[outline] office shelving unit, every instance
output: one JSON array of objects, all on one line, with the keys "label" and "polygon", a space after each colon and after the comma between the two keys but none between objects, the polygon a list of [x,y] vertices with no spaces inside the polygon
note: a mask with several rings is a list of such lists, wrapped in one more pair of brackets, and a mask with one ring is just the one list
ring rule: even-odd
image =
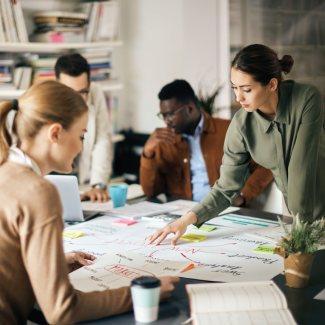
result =
[{"label": "office shelving unit", "polygon": [[[60,53],[64,54],[83,49],[113,50],[114,48],[122,46],[123,42],[119,40],[111,41],[72,43],[44,43],[38,42],[20,43],[0,42],[0,52],[9,52],[16,53],[18,55],[22,53]],[[83,1],[79,0],[18,0],[21,3],[28,32],[30,34],[34,28],[33,17],[34,12],[39,11],[53,10],[62,11],[73,11],[76,4]],[[120,81],[110,80],[100,82],[101,87],[105,94],[121,90],[125,87]],[[27,89],[19,89],[15,90],[9,89],[0,89],[0,101],[4,100],[19,98]],[[113,142],[124,141],[124,136],[117,134],[113,136]]]},{"label": "office shelving unit", "polygon": [[[0,43],[0,52],[6,52],[23,53],[27,52],[34,53],[66,53],[75,50],[87,48],[101,48],[112,49],[113,47],[122,46],[124,42],[120,41],[115,41],[111,42],[101,42],[79,43],[38,43],[34,42],[26,43]],[[0,88],[0,99],[12,99],[20,97],[26,90],[18,89],[20,90],[8,90]],[[123,89],[123,84],[119,82],[108,81],[107,83],[101,83],[102,91],[107,92]]]},{"label": "office shelving unit", "polygon": [[[284,54],[290,54],[293,58],[295,62],[292,70],[287,79],[293,79],[298,82],[313,84],[319,88],[325,100],[325,0],[229,0],[230,10],[230,44],[231,58],[233,59],[238,51],[245,46],[252,44],[264,44],[275,50],[278,54],[280,60]],[[234,94],[231,101],[235,102]]]}]

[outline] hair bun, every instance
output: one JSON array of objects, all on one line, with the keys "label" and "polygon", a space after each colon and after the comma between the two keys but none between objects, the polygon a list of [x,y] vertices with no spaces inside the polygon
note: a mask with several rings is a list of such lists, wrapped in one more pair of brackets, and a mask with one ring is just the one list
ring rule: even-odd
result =
[{"label": "hair bun", "polygon": [[280,61],[282,72],[286,74],[290,73],[291,70],[293,66],[294,62],[294,60],[291,55],[284,55]]}]

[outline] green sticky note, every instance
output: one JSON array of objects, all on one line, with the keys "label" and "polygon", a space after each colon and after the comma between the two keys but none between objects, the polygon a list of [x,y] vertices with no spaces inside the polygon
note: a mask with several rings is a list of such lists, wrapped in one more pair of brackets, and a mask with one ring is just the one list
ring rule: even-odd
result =
[{"label": "green sticky note", "polygon": [[257,248],[253,250],[253,252],[258,253],[270,254],[274,254],[274,251],[276,247],[268,246],[261,246],[257,247]]},{"label": "green sticky note", "polygon": [[83,233],[80,231],[68,230],[63,233],[63,237],[71,239],[75,239],[75,238],[83,236]]},{"label": "green sticky note", "polygon": [[214,226],[203,225],[199,228],[195,227],[192,229],[198,230],[205,231],[209,232],[214,230],[218,228]]},{"label": "green sticky note", "polygon": [[198,235],[194,234],[186,234],[186,235],[181,237],[180,239],[188,241],[197,242],[199,242],[203,240],[207,239],[207,236]]}]

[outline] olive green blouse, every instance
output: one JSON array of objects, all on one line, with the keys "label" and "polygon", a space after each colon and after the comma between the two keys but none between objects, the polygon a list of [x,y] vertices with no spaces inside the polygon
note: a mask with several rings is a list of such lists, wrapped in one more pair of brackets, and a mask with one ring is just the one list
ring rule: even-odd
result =
[{"label": "olive green blouse", "polygon": [[251,158],[260,165],[272,171],[276,185],[283,194],[288,210],[295,215],[299,213],[301,220],[311,222],[325,215],[325,153],[324,108],[321,94],[315,86],[297,83],[289,79],[279,86],[279,102],[276,116],[273,121],[266,120],[258,111],[250,113],[243,108],[236,113],[228,129],[224,146],[224,154],[221,169],[221,175],[206,197],[191,210],[198,216],[197,226],[215,217],[229,206],[245,185],[247,167]]}]

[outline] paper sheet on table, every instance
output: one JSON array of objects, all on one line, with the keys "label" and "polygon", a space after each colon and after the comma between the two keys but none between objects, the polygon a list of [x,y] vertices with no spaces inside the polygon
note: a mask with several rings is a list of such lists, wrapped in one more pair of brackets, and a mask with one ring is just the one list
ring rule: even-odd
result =
[{"label": "paper sheet on table", "polygon": [[[282,227],[278,226],[280,227],[274,227],[270,228],[270,227],[264,229],[260,229],[253,231],[246,232],[246,234],[251,236],[260,238],[271,241],[276,242],[277,242],[277,238],[280,238],[285,235],[285,233]],[[286,226],[290,231],[292,226],[292,225],[286,225]]]},{"label": "paper sheet on table", "polygon": [[[280,237],[285,236],[285,233],[281,226],[277,227],[270,227],[263,229],[258,229],[247,232],[246,231],[246,235],[247,235],[267,240],[274,242],[277,242],[277,238],[282,238]],[[324,250],[325,248],[325,239],[324,237],[318,249],[319,250]],[[290,230],[292,226],[293,225],[289,224],[285,226]]]},{"label": "paper sheet on table", "polygon": [[64,250],[67,252],[76,250],[92,254],[98,257],[107,254],[115,249],[122,248],[126,250],[159,260],[176,261],[188,261],[195,264],[194,268],[179,275],[183,277],[211,281],[229,282],[270,280],[284,270],[283,258],[277,255],[263,255],[252,251],[259,246],[273,246],[274,242],[245,235],[242,228],[218,227],[215,231],[208,232],[193,229],[193,225],[189,226],[185,234],[194,234],[208,236],[204,241],[195,243],[179,240],[176,246],[170,245],[173,235],[169,235],[159,246],[149,245],[145,238],[151,235],[162,226],[159,223],[142,219],[130,227],[118,227],[110,224],[117,219],[113,217],[101,217],[65,229],[83,231],[83,236],[72,240],[63,237]]},{"label": "paper sheet on table", "polygon": [[314,297],[314,299],[321,300],[325,300],[325,289],[323,290],[318,294]]},{"label": "paper sheet on table", "polygon": [[[89,201],[83,201],[81,202],[82,210],[85,211],[102,211],[111,210],[113,207],[113,203],[110,199],[109,201],[104,203],[100,203],[94,202],[96,203],[92,203]],[[128,200],[143,196],[144,196],[144,193],[140,184],[132,184],[128,186],[127,199]]]},{"label": "paper sheet on table", "polygon": [[139,202],[131,205],[127,205],[122,207],[115,208],[105,211],[105,215],[116,217],[131,219],[140,219],[143,217],[148,217],[157,215],[171,212],[177,210],[177,207],[170,205],[159,204],[146,201],[142,201],[144,202]]},{"label": "paper sheet on table", "polygon": [[89,201],[83,201],[81,202],[82,210],[85,211],[104,211],[109,210],[113,208],[113,203],[110,199],[109,201],[104,203],[100,203],[94,202],[96,203],[92,203]]},{"label": "paper sheet on table", "polygon": [[191,263],[187,261],[181,262],[172,262],[145,257],[135,253],[130,252],[120,248],[113,251],[95,260],[92,265],[85,266],[69,274],[70,280],[72,284],[76,289],[84,292],[88,292],[96,290],[116,289],[125,286],[129,286],[132,280],[141,276],[152,276],[156,277],[169,276],[175,276],[190,265]]},{"label": "paper sheet on table", "polygon": [[246,216],[229,214],[225,215],[219,216],[210,220],[205,223],[214,225],[219,226],[234,228],[238,228],[242,230],[242,231],[249,230],[257,228],[264,229],[268,227],[277,227],[280,225],[278,222],[274,221]]},{"label": "paper sheet on table", "polygon": [[[171,205],[179,207],[179,210],[172,212],[173,215],[177,215],[181,216],[185,214],[195,206],[198,202],[185,200],[178,200],[167,203],[164,204],[167,205]],[[239,208],[233,207],[229,207],[221,213],[219,215],[227,214],[236,211],[241,209]]]}]

